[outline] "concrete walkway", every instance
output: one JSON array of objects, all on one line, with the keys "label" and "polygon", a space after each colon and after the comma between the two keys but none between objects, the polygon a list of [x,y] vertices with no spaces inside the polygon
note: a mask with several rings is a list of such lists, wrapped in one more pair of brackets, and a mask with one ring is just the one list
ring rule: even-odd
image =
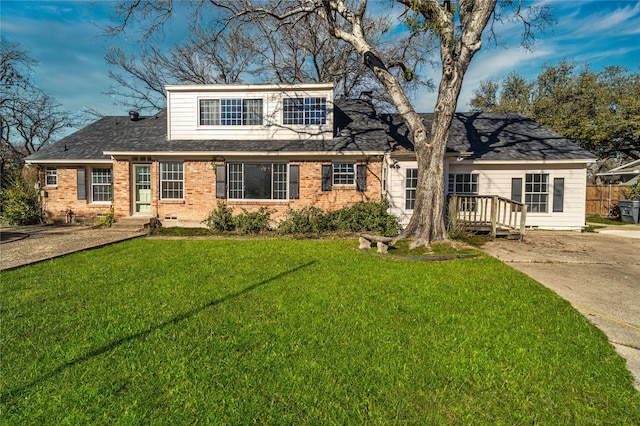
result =
[{"label": "concrete walkway", "polygon": [[568,301],[591,322],[606,334],[609,340],[619,354],[626,359],[628,368],[634,376],[634,386],[640,391],[640,225],[608,227],[597,233],[557,232],[534,231],[526,233],[524,242],[498,240],[490,242],[483,247],[485,251],[524,273],[549,288]]},{"label": "concrete walkway", "polygon": [[43,226],[39,225],[34,226],[0,227],[0,270],[12,269],[21,266],[42,261],[87,249],[104,246],[112,243],[147,235],[143,232],[118,231],[110,229],[93,228],[80,225],[70,225],[66,226],[54,225]]}]

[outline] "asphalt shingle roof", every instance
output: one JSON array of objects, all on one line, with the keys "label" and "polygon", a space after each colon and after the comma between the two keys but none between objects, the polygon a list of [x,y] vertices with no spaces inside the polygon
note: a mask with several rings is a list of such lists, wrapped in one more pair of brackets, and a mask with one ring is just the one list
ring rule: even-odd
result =
[{"label": "asphalt shingle roof", "polygon": [[[335,102],[334,114],[335,138],[325,140],[167,140],[167,120],[166,111],[134,121],[127,117],[105,117],[47,147],[29,156],[28,161],[52,161],[85,162],[111,159],[102,152],[129,152],[137,154],[148,152],[212,152],[235,152],[239,154],[265,152],[300,153],[354,154],[366,152],[412,151],[413,147],[406,128],[398,114],[387,114],[377,115],[371,103],[365,100],[339,100]],[[452,153],[471,152],[470,159],[508,161],[531,160],[557,160],[596,159],[594,155],[525,116],[514,113],[456,113],[451,128],[447,151]],[[428,130],[434,114],[422,114]]]},{"label": "asphalt shingle roof", "polygon": [[167,120],[166,111],[134,121],[127,117],[105,117],[45,148],[27,157],[31,161],[60,160],[76,161],[105,160],[111,158],[102,152],[130,152],[138,154],[146,152],[161,152],[165,153],[178,152],[235,152],[239,153],[270,152],[297,153],[301,152],[357,154],[363,152],[377,152],[381,154],[390,149],[386,129],[383,123],[378,119],[371,103],[363,100],[337,100],[334,110],[334,125],[336,129],[336,137],[326,140],[311,139],[303,140],[167,140]]},{"label": "asphalt shingle roof", "polygon": [[[582,148],[529,118],[517,113],[456,113],[452,122],[449,139],[446,152],[457,153],[471,152],[469,159],[478,160],[509,161],[564,160],[590,160],[598,158],[588,151]],[[381,119],[388,124],[392,143],[398,143],[396,150],[413,151],[413,145],[408,136],[408,131],[401,118],[398,114],[381,115]],[[421,114],[429,131],[433,118],[433,113]]]}]

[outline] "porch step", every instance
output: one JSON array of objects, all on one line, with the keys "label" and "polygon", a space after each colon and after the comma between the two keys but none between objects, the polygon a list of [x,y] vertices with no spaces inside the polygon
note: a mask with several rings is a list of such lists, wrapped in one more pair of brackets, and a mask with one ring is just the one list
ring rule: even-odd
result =
[{"label": "porch step", "polygon": [[149,230],[155,226],[156,220],[154,217],[145,217],[132,216],[128,217],[123,217],[119,219],[110,228],[115,231],[122,231],[131,232],[140,231],[149,232]]}]

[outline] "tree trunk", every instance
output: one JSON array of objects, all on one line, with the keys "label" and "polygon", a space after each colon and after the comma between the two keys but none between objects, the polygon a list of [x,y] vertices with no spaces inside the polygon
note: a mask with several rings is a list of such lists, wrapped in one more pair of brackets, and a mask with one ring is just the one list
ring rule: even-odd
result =
[{"label": "tree trunk", "polygon": [[[454,116],[464,76],[474,55],[481,48],[481,35],[496,4],[496,0],[477,0],[473,2],[459,2],[460,18],[463,28],[460,38],[455,38],[454,13],[426,0],[413,3],[428,21],[434,22],[439,29],[442,76],[429,135],[411,132],[417,159],[418,175],[416,199],[412,216],[408,225],[396,239],[409,238],[413,240],[412,247],[448,240],[448,236],[445,224],[444,177],[444,160],[451,122]],[[403,115],[410,130],[417,127],[411,127]]]}]

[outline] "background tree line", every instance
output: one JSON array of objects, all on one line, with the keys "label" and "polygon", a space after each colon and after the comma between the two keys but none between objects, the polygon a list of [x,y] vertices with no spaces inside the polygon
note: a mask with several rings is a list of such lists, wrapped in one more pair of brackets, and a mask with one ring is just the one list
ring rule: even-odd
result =
[{"label": "background tree line", "polygon": [[545,65],[536,79],[528,80],[516,72],[512,72],[501,81],[489,80],[483,81],[475,92],[470,104],[474,111],[489,111],[518,112],[533,119],[586,149],[596,154],[603,159],[612,158],[624,161],[640,158],[640,75],[637,71],[633,72],[618,66],[610,66],[599,72],[593,71],[588,65],[580,66],[563,59],[556,65]]}]

